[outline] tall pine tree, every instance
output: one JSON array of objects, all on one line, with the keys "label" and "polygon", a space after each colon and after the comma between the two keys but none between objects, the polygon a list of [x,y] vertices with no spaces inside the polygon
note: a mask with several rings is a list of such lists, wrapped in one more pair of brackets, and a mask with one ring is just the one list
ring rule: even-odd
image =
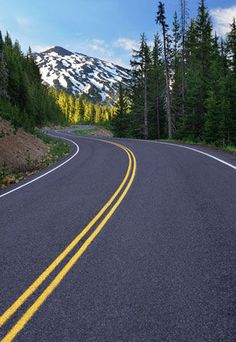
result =
[{"label": "tall pine tree", "polygon": [[160,2],[159,1],[158,9],[156,17],[156,23],[161,25],[163,40],[164,63],[165,68],[166,90],[166,106],[168,125],[168,138],[171,139],[173,135],[173,116],[171,110],[171,104],[170,83],[170,63],[171,47],[170,49],[171,39],[169,33],[169,27],[167,23],[166,24],[165,8],[164,3]]}]

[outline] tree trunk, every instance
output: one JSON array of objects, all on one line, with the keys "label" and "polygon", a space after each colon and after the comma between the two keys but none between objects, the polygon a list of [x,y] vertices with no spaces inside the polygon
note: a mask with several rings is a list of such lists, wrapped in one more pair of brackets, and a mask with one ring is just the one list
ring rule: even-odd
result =
[{"label": "tree trunk", "polygon": [[157,76],[157,86],[156,91],[157,89],[156,105],[156,111],[157,127],[157,138],[160,139],[160,116],[159,101],[159,93],[158,95],[159,90],[158,75]]},{"label": "tree trunk", "polygon": [[166,38],[165,27],[163,27],[163,31],[164,49],[164,58],[165,70],[166,88],[166,105],[167,111],[168,129],[168,138],[171,139],[172,139],[172,115],[171,111],[170,92],[170,80],[168,63],[167,52],[167,48],[166,44],[167,44]]},{"label": "tree trunk", "polygon": [[185,112],[185,45],[186,27],[186,0],[181,0],[181,19],[182,43],[182,67],[181,74],[182,72],[181,79],[181,86],[182,104],[182,115],[184,118]]},{"label": "tree trunk", "polygon": [[147,99],[147,77],[145,74],[144,83],[144,135],[145,139],[148,139],[148,116]]},{"label": "tree trunk", "polygon": [[169,80],[169,78],[167,74],[166,75],[166,102],[167,112],[168,128],[168,138],[171,139],[172,139],[172,116],[171,112],[170,97]]}]

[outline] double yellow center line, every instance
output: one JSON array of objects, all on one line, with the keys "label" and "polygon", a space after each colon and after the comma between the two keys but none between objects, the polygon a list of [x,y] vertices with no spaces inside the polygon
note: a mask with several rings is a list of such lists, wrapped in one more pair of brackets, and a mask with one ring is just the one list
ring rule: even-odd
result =
[{"label": "double yellow center line", "polygon": [[[80,248],[75,253],[60,271],[34,302],[8,332],[2,340],[2,342],[11,342],[24,327],[45,301],[52,293],[90,245],[122,202],[130,188],[134,180],[136,172],[136,159],[132,151],[123,145],[114,142],[102,141],[104,142],[112,144],[122,149],[128,155],[128,168],[121,184],[112,196],[97,214],[89,223],[62,252],[24,292],[0,317],[0,327],[2,327],[17,311],[26,301],[39,287],[60,264],[66,257],[78,244],[84,236],[90,232],[90,234]],[[90,231],[101,217],[102,220],[92,232]]]}]

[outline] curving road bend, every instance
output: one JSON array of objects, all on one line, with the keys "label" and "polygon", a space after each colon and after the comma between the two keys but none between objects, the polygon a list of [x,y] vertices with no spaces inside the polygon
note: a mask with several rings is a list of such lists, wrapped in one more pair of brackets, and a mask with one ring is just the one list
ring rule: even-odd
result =
[{"label": "curving road bend", "polygon": [[[236,330],[235,288],[236,284],[236,169],[236,160],[232,155],[207,149],[199,149],[233,166],[227,165],[200,153],[177,146],[141,141],[118,139],[112,141],[130,149],[126,150],[119,146],[96,139],[75,136],[72,132],[52,133],[72,140],[79,145],[79,153],[67,163],[53,172],[20,189],[0,198],[0,321],[1,325],[0,338],[3,342],[15,340],[22,342],[42,341],[53,342],[104,341],[223,342],[235,342]],[[124,182],[120,192],[96,223],[64,257],[62,261],[36,286],[34,282],[73,240],[79,235]],[[66,268],[78,251],[81,255],[61,280],[58,275]],[[31,292],[14,311],[12,306],[32,284]],[[47,290],[58,278],[58,285],[51,292]],[[95,238],[91,238],[98,226],[103,226]],[[38,306],[38,298],[48,297]],[[76,153],[76,146],[72,144],[72,154]],[[103,220],[106,215],[110,215],[104,225]],[[4,315],[10,307],[11,315]],[[1,191],[0,196],[7,192]]]}]

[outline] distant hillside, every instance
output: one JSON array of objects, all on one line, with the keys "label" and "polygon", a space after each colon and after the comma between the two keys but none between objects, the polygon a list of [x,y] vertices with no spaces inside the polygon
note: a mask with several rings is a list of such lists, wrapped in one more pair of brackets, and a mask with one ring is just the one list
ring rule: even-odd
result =
[{"label": "distant hillside", "polygon": [[77,52],[73,53],[59,46],[54,47],[41,53],[34,53],[35,60],[40,69],[40,72],[44,83],[55,88],[64,90],[70,94],[80,94],[84,93],[89,99],[95,102],[103,101],[104,102],[113,103],[117,96],[120,81],[126,87],[131,77],[131,71],[115,64],[91,57],[85,55]]}]

